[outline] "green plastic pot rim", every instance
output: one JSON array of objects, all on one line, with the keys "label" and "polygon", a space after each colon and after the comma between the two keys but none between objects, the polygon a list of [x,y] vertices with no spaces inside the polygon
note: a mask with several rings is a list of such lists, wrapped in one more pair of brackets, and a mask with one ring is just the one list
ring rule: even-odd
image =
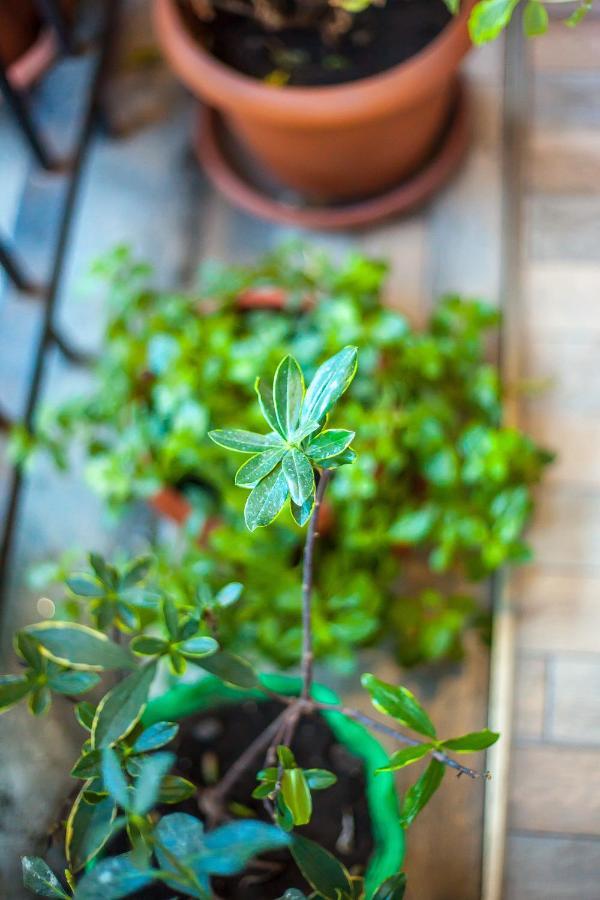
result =
[{"label": "green plastic pot rim", "polygon": [[[378,886],[386,879],[402,870],[405,853],[405,834],[399,820],[398,798],[393,774],[385,772],[378,775],[373,774],[377,768],[387,763],[388,755],[376,738],[361,724],[344,716],[341,712],[322,710],[321,714],[339,742],[364,760],[367,798],[373,836],[374,848],[365,871],[365,888],[367,897],[371,896]],[[195,683],[177,685],[149,702],[142,720],[143,724],[148,725],[161,721],[177,721],[213,707],[240,702],[250,699],[260,702],[270,699],[261,689],[246,690],[227,685],[215,676],[208,675]],[[300,678],[277,674],[260,675],[260,682],[271,690],[288,696],[299,695],[301,688]],[[326,703],[339,704],[340,700],[336,693],[326,685],[314,684],[311,692],[314,699]]]}]

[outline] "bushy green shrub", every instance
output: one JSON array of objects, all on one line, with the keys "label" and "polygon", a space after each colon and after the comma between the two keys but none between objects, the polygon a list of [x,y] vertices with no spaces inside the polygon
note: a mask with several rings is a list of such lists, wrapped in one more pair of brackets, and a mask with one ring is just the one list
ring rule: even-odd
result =
[{"label": "bushy green shrub", "polygon": [[[148,497],[166,485],[179,486],[194,501],[194,530],[210,517],[220,522],[202,548],[185,547],[178,573],[163,558],[159,578],[177,580],[184,593],[187,568],[204,567],[209,582],[240,581],[245,585],[244,603],[230,609],[223,628],[255,642],[262,652],[284,665],[295,657],[298,639],[293,567],[299,563],[300,533],[291,516],[278,521],[272,534],[251,539],[240,522],[240,499],[233,483],[235,468],[206,437],[210,429],[225,426],[235,413],[243,429],[255,430],[259,423],[251,379],[257,370],[273,374],[279,358],[291,352],[311,378],[319,361],[344,343],[359,346],[362,363],[348,395],[345,422],[361,436],[357,461],[339,472],[331,488],[329,515],[337,526],[324,536],[316,601],[317,649],[347,661],[354,646],[391,630],[401,659],[408,663],[458,652],[461,632],[477,615],[476,605],[468,599],[451,603],[451,616],[434,611],[427,594],[395,601],[403,558],[424,557],[432,571],[478,581],[503,564],[523,561],[530,555],[522,534],[532,509],[530,487],[538,481],[550,456],[520,431],[502,426],[502,391],[496,367],[485,360],[486,336],[499,324],[498,312],[482,303],[449,296],[441,299],[425,331],[414,330],[402,315],[380,304],[386,264],[354,254],[338,265],[318,251],[293,244],[249,266],[204,266],[197,293],[175,294],[151,289],[149,272],[121,248],[96,268],[109,282],[111,313],[94,391],[43,414],[32,437],[19,431],[13,442],[21,458],[34,445],[46,446],[62,464],[72,439],[85,441],[90,483],[114,508],[133,498]],[[266,581],[277,584],[278,593],[265,601]],[[431,636],[422,642],[414,638],[421,625]],[[284,309],[247,307],[280,303]]]}]

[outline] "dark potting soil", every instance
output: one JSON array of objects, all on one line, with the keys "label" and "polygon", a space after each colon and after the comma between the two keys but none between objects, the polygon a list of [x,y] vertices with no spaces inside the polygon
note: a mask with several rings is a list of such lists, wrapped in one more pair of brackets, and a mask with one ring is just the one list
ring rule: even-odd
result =
[{"label": "dark potting soil", "polygon": [[[310,824],[297,829],[299,833],[316,841],[331,851],[353,872],[362,873],[373,848],[370,818],[366,799],[363,761],[338,742],[322,717],[312,716],[300,720],[292,745],[298,764],[305,768],[325,768],[335,772],[339,780],[331,788],[313,793],[314,812]],[[259,702],[247,701],[239,705],[223,707],[184,721],[173,747],[177,755],[176,772],[199,785],[206,785],[226,772],[252,740],[269,725],[281,710],[281,705],[275,701]],[[226,900],[268,900],[281,897],[289,887],[305,890],[309,888],[287,850],[263,855],[238,877],[212,879],[215,895]],[[263,765],[264,755],[260,755],[231,791],[228,802],[250,808],[255,818],[270,821],[261,801],[253,800],[250,795],[257,784],[255,774]],[[144,890],[134,896],[146,900],[161,900],[173,897],[173,892],[161,884]],[[160,808],[161,815],[177,811],[199,816],[196,799],[192,798],[184,803]],[[113,852],[122,852],[128,848],[121,846]]]},{"label": "dark potting soil", "polygon": [[212,23],[200,23],[184,1],[181,7],[188,26],[208,47],[218,59],[240,72],[260,80],[281,78],[282,83],[299,86],[320,86],[340,84],[379,74],[409,59],[428,45],[448,23],[451,16],[443,0],[387,0],[384,6],[373,6],[354,16],[352,28],[333,43],[325,44],[317,28],[291,28],[278,31],[266,31],[251,19],[218,10]]}]

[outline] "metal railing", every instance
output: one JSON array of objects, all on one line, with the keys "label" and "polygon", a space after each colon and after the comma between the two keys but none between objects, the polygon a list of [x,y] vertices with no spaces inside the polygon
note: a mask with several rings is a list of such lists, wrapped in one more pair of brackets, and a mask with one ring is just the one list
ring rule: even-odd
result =
[{"label": "metal railing", "polygon": [[[82,89],[82,101],[73,108],[78,121],[73,124],[74,138],[65,152],[57,150],[40,121],[33,94],[14,84],[9,66],[0,59],[0,93],[30,155],[34,172],[47,172],[52,179],[60,179],[63,187],[61,207],[54,219],[55,224],[48,254],[48,264],[42,277],[30,271],[26,254],[21,252],[18,239],[11,239],[0,234],[0,266],[7,275],[6,295],[16,296],[19,302],[40,304],[41,323],[31,355],[32,361],[23,410],[18,417],[28,429],[33,426],[44,380],[49,351],[55,346],[70,362],[81,363],[86,358],[68,343],[55,324],[55,311],[71,233],[73,214],[77,204],[78,191],[91,137],[98,123],[101,91],[119,0],[99,0],[88,9],[89,18],[66,16],[59,0],[36,0],[40,18],[53,35],[57,65],[67,57],[84,56],[89,61]],[[9,567],[23,484],[23,474],[14,466],[9,472],[7,498],[0,525],[0,615],[3,608]],[[12,423],[0,396],[0,429],[8,430]]]}]

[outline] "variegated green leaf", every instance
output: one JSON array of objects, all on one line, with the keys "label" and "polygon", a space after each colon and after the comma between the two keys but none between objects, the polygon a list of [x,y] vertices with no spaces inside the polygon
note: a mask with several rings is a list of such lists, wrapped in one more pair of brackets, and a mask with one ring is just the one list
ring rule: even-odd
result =
[{"label": "variegated green leaf", "polygon": [[251,457],[238,470],[235,477],[235,482],[237,486],[252,488],[256,486],[261,479],[268,475],[282,458],[286,451],[284,446],[280,448],[270,449]]},{"label": "variegated green leaf", "polygon": [[253,532],[256,528],[266,526],[272,522],[280,512],[289,494],[288,483],[280,465],[260,482],[250,494],[247,500],[244,513],[246,524],[249,530]]},{"label": "variegated green leaf", "polygon": [[321,421],[349,386],[353,379],[357,368],[357,348],[348,346],[322,364],[315,374],[305,396],[301,418],[301,424],[314,420]]},{"label": "variegated green leaf", "polygon": [[221,429],[209,432],[209,436],[212,441],[222,447],[235,451],[245,453],[258,453],[282,444],[282,439],[280,435],[272,432],[272,433],[264,435],[240,429]]},{"label": "variegated green leaf", "polygon": [[304,395],[304,382],[301,370],[297,362],[293,357],[288,355],[279,364],[275,373],[273,385],[273,398],[277,419],[282,433],[289,439],[296,429],[298,424]]},{"label": "variegated green leaf", "polygon": [[327,429],[311,440],[306,450],[307,455],[316,462],[334,457],[344,452],[350,445],[355,436],[355,432],[341,429]]},{"label": "variegated green leaf", "polygon": [[304,453],[296,449],[291,449],[283,458],[282,467],[293,502],[300,507],[314,494],[315,488],[314,473],[311,465]]}]

